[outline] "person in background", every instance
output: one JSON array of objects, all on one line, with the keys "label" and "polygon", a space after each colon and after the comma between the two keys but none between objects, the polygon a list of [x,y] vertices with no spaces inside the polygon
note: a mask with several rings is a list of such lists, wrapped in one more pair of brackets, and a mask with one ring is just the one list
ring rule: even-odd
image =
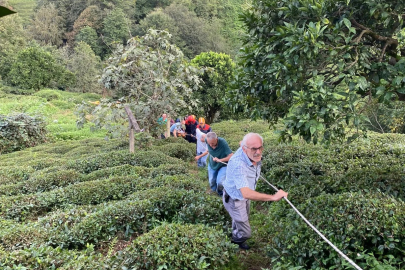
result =
[{"label": "person in background", "polygon": [[200,168],[202,168],[206,166],[206,162],[207,156],[200,156],[207,151],[207,146],[205,141],[206,137],[206,134],[202,133],[199,129],[196,130],[197,144],[197,155],[195,158],[197,162],[197,166]]},{"label": "person in background", "polygon": [[205,123],[205,119],[202,117],[201,116],[198,120],[199,125],[198,123],[197,128],[197,129],[201,130],[201,132],[205,133],[206,135],[207,133],[212,131],[211,127],[207,124]]},{"label": "person in background", "polygon": [[230,159],[233,154],[228,144],[224,138],[218,137],[215,132],[209,132],[206,136],[205,142],[207,143],[207,151],[202,154],[195,157],[196,160],[209,154],[210,155],[208,163],[208,172],[209,182],[211,190],[218,193],[221,197],[223,193],[223,187],[222,182],[225,180],[227,168],[225,163]]},{"label": "person in background", "polygon": [[195,143],[197,142],[196,137],[196,135],[197,121],[196,121],[194,116],[193,115],[189,115],[185,123],[185,131],[186,135],[185,139],[189,142],[191,143]]},{"label": "person in background", "polygon": [[[168,115],[164,113],[160,118],[158,118],[157,122],[160,127],[161,125],[161,129],[162,127],[164,131],[166,129],[167,119],[168,121],[167,116]],[[165,139],[166,137],[162,132],[160,136],[162,138],[160,139]]]},{"label": "person in background", "polygon": [[257,182],[261,172],[261,163],[263,148],[263,139],[259,134],[253,133],[248,133],[242,140],[239,148],[229,160],[227,169],[226,178],[223,183],[223,203],[225,208],[232,218],[232,238],[231,242],[239,245],[239,248],[246,250],[250,248],[245,241],[251,237],[251,229],[249,221],[250,203],[251,200],[258,201],[280,201],[283,197],[287,198],[288,193],[284,192],[283,190],[279,190],[276,194],[272,195],[261,193],[255,191]]},{"label": "person in background", "polygon": [[170,131],[171,136],[176,137],[183,137],[185,136],[184,131],[182,128],[182,124],[179,117],[175,121],[175,123],[171,126]]},{"label": "person in background", "polygon": [[160,125],[166,124],[167,122],[167,114],[164,113],[159,119],[158,117],[157,123]]}]

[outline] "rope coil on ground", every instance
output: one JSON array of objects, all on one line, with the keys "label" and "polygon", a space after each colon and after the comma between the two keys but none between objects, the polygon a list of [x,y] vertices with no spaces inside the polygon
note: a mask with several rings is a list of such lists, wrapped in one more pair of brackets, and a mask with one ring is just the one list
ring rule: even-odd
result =
[{"label": "rope coil on ground", "polygon": [[[309,226],[327,243],[341,256],[347,261],[355,268],[358,270],[363,270],[346,255],[341,251],[331,242],[313,225],[307,220],[303,214],[299,212],[299,211],[287,198],[283,197],[283,198],[293,209],[305,222],[308,226]],[[260,177],[263,180],[271,187],[276,191],[280,190],[269,182],[260,174],[259,178]],[[227,165],[227,163],[219,161],[217,161],[223,164]]]}]

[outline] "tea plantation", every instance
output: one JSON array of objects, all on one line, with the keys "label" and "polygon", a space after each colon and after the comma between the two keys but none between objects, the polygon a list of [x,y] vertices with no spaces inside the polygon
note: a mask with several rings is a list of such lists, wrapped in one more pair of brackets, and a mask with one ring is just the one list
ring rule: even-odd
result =
[{"label": "tea plantation", "polygon": [[[182,139],[153,140],[147,147],[137,148],[134,154],[129,153],[127,141],[90,138],[78,140],[50,143],[0,156],[0,269],[292,269],[352,269],[342,258],[317,236],[284,201],[273,203],[254,202],[251,217],[253,237],[249,242],[253,249],[242,253],[229,240],[230,220],[219,197],[209,192],[206,170],[198,170],[194,162],[195,146]],[[219,136],[226,138],[232,149],[236,150],[243,135],[249,132],[257,132],[263,135],[265,142],[262,174],[273,184],[289,192],[289,198],[305,216],[339,248],[364,269],[404,269],[405,259],[405,135],[370,133],[368,137],[346,145],[332,145],[327,148],[305,144],[298,140],[288,145],[278,143],[277,138],[264,122],[228,121],[212,125]],[[264,182],[260,182],[258,191],[274,193]]]}]

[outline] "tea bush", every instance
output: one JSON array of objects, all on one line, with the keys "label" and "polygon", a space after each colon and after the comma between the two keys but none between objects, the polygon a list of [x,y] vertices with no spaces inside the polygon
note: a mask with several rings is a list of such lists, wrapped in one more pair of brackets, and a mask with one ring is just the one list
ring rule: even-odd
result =
[{"label": "tea bush", "polygon": [[126,165],[123,165],[112,167],[107,168],[94,171],[84,176],[84,181],[90,181],[117,176],[125,176],[136,175],[144,177],[148,176],[150,172],[150,168],[145,167],[141,166],[133,166],[128,164],[124,164]]},{"label": "tea bush", "polygon": [[115,152],[95,155],[95,156],[70,162],[67,167],[70,169],[74,169],[78,171],[86,174],[97,170],[109,167],[113,167],[126,164],[149,167],[157,167],[162,164],[170,163],[172,164],[177,163],[181,163],[182,161],[175,158],[170,157],[160,152],[150,151],[145,151],[133,153],[129,153],[128,151],[117,151]]},{"label": "tea bush", "polygon": [[[352,258],[356,258],[357,254],[372,253],[380,260],[390,255],[399,260],[395,261],[398,265],[402,263],[403,251],[405,247],[405,233],[403,226],[405,219],[405,203],[380,194],[344,193],[336,195],[322,195],[318,197],[309,199],[303,204],[298,207],[304,216],[309,217],[310,222],[316,227],[345,254]],[[265,217],[266,223],[260,230],[269,240],[267,248],[270,256],[280,261],[284,264],[290,263],[294,266],[302,266],[308,269],[315,269],[319,267],[323,269],[328,269],[333,266],[341,269],[342,258],[328,246],[326,242],[320,241],[318,237],[285,202],[270,205],[269,212]],[[271,222],[277,220],[279,222]]]},{"label": "tea bush", "polygon": [[184,164],[180,163],[181,164],[176,163],[174,164],[164,164],[158,166],[158,167],[150,169],[150,176],[152,177],[156,177],[160,175],[178,175],[185,174],[189,173],[190,169],[189,167],[185,167]]},{"label": "tea bush", "polygon": [[171,144],[167,144],[160,146],[155,146],[151,148],[157,152],[161,152],[164,153],[169,156],[180,159],[186,161],[192,161],[193,159],[196,155],[196,145],[192,143],[185,144],[183,143],[169,143]]},{"label": "tea bush", "polygon": [[82,245],[88,242],[93,243],[97,243],[101,240],[111,240],[116,234],[120,232],[126,237],[133,234],[139,235],[148,231],[157,225],[159,221],[167,221],[178,220],[189,223],[203,223],[209,225],[217,225],[224,226],[228,220],[224,211],[219,211],[215,207],[218,203],[219,199],[210,197],[210,196],[176,188],[167,193],[167,186],[153,189],[138,192],[130,197],[126,200],[110,204],[103,209],[88,216],[76,226],[72,230],[77,245]]},{"label": "tea bush", "polygon": [[8,253],[2,253],[0,250],[0,267],[4,270],[28,269],[45,270],[53,269],[74,270],[80,270],[101,269],[102,264],[97,264],[103,260],[102,254],[95,251],[93,246],[89,245],[87,248],[81,251],[63,249],[59,247],[54,248],[52,247],[31,247],[23,250],[19,250]]},{"label": "tea bush", "polygon": [[4,166],[0,167],[0,185],[14,184],[21,181],[26,180],[29,178],[30,174],[34,172],[36,170],[35,169],[29,166],[22,166],[24,167],[18,166]]},{"label": "tea bush", "polygon": [[223,233],[214,228],[202,225],[186,225],[172,223],[174,224],[164,224],[145,234],[139,237],[125,250],[114,258],[115,265],[121,265],[128,269],[219,269],[227,264],[230,260],[233,248],[229,240],[224,237]]},{"label": "tea bush", "polygon": [[135,191],[140,182],[138,177],[130,176],[132,177],[120,177],[101,180],[78,183],[70,186],[46,192],[38,193],[30,195],[22,195],[7,197],[0,197],[0,215],[7,218],[22,219],[29,217],[35,217],[51,211],[55,207],[60,207],[71,204],[77,205],[96,204],[107,201],[121,199],[130,193]]},{"label": "tea bush", "polygon": [[45,121],[39,117],[33,117],[23,113],[18,114],[13,114],[8,116],[0,114],[0,153],[6,153],[16,151],[43,143],[47,141],[47,134]]}]

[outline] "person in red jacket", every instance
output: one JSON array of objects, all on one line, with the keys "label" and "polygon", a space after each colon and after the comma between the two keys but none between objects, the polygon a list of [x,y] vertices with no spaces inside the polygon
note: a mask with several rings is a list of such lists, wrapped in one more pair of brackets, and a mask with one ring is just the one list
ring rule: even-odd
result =
[{"label": "person in red jacket", "polygon": [[196,136],[196,129],[198,124],[193,115],[190,115],[187,119],[185,123],[185,127],[186,127],[185,131],[186,135],[185,139],[189,142],[192,143],[197,143]]},{"label": "person in red jacket", "polygon": [[197,126],[198,129],[202,132],[206,134],[207,134],[207,133],[212,131],[211,127],[207,124],[205,124],[205,119],[202,117],[201,116],[198,120],[199,124]]}]

